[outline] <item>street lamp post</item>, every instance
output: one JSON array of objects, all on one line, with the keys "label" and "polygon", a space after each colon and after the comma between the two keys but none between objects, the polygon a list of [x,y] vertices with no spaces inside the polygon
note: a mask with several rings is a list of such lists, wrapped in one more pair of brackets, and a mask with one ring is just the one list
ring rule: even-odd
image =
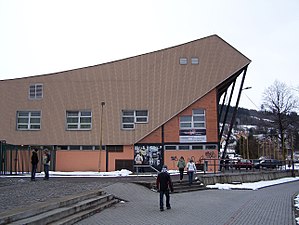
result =
[{"label": "street lamp post", "polygon": [[101,153],[103,146],[102,142],[103,136],[102,128],[103,126],[102,127],[103,119],[103,109],[105,105],[105,102],[101,102],[101,108],[100,123],[100,143],[99,158],[99,162],[98,169],[100,173],[101,163]]}]

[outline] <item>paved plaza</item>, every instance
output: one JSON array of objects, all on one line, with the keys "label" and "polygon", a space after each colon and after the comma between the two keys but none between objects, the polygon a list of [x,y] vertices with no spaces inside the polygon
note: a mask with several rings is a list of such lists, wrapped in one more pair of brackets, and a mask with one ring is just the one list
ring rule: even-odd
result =
[{"label": "paved plaza", "polygon": [[144,187],[130,183],[117,183],[104,188],[107,192],[111,193],[127,201],[116,205],[77,223],[80,225],[94,225],[98,224],[113,225],[119,224],[124,225],[170,225],[192,224],[209,225],[261,225],[265,224],[270,225],[291,225],[296,224],[293,209],[293,198],[295,194],[299,192],[299,181],[272,186],[255,191],[243,190],[207,190],[176,194],[171,194],[171,203],[172,209],[160,212],[158,202],[158,194]]}]

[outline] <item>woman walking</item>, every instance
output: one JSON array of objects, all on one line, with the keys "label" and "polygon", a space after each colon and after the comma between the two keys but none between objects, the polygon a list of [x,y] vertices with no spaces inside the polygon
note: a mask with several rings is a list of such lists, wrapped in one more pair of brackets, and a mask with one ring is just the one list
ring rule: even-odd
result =
[{"label": "woman walking", "polygon": [[180,182],[182,182],[184,173],[184,168],[185,170],[186,163],[183,156],[182,155],[178,161],[177,166],[179,170],[180,174]]},{"label": "woman walking", "polygon": [[187,172],[189,180],[189,186],[191,186],[193,182],[193,174],[196,173],[196,167],[194,162],[191,158],[190,160],[187,164]]}]

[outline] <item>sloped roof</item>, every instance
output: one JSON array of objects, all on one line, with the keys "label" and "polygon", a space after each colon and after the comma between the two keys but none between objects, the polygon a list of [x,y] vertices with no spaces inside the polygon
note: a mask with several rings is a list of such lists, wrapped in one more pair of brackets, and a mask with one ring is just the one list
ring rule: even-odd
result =
[{"label": "sloped roof", "polygon": [[[21,84],[36,82],[44,83],[45,100],[50,101],[52,106],[39,103],[45,112],[52,112],[52,115],[66,110],[91,109],[93,113],[93,130],[89,133],[77,133],[77,144],[99,144],[99,134],[100,102],[105,101],[103,120],[103,144],[107,145],[124,144],[131,144],[136,142],[147,135],[203,96],[250,63],[249,59],[216,35],[211,36],[173,47],[121,60],[85,68],[47,75],[30,77],[13,81]],[[135,130],[129,131],[121,130],[121,111],[126,109],[131,110],[149,110],[149,124],[137,124]],[[59,144],[67,142],[71,143],[71,134],[60,133],[62,135],[48,134],[47,140],[53,144]],[[65,118],[54,120],[56,133],[61,128],[64,132]],[[188,65],[179,64],[180,57],[188,57]],[[191,65],[191,57],[199,57],[199,65]],[[32,104],[38,107],[38,103],[29,103],[27,107],[33,108]]]}]

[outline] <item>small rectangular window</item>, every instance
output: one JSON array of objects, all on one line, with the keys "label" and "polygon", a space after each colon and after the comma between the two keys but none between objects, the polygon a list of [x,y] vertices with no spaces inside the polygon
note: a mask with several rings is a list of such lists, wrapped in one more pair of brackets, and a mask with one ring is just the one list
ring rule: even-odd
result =
[{"label": "small rectangular window", "polygon": [[43,84],[32,84],[31,86],[30,84],[29,91],[29,99],[34,100],[38,99],[42,99],[43,97]]},{"label": "small rectangular window", "polygon": [[165,145],[165,150],[176,150],[176,145],[167,145],[166,147]]},{"label": "small rectangular window", "polygon": [[202,150],[203,149],[203,145],[192,145],[192,149],[195,150]]},{"label": "small rectangular window", "polygon": [[147,123],[148,121],[148,111],[146,110],[136,110],[135,113],[135,122],[138,123]]},{"label": "small rectangular window", "polygon": [[179,145],[178,148],[180,150],[189,150],[190,148],[190,146],[188,145]]},{"label": "small rectangular window", "polygon": [[108,146],[107,144],[106,149],[107,150],[110,152],[123,152],[123,145],[112,145]]},{"label": "small rectangular window", "polygon": [[179,61],[180,65],[186,65],[188,63],[188,59],[184,57],[181,57]]},{"label": "small rectangular window", "polygon": [[218,150],[217,145],[206,145],[206,149],[209,150],[217,150],[217,148]]},{"label": "small rectangular window", "polygon": [[94,148],[94,146],[86,145],[88,146],[83,145],[82,148],[82,150],[93,150]]},{"label": "small rectangular window", "polygon": [[134,110],[123,110],[122,113],[122,129],[134,129],[135,127],[135,125],[134,120],[135,122]]},{"label": "small rectangular window", "polygon": [[196,57],[192,57],[191,59],[191,63],[192,65],[196,65],[199,64],[199,59]]}]

